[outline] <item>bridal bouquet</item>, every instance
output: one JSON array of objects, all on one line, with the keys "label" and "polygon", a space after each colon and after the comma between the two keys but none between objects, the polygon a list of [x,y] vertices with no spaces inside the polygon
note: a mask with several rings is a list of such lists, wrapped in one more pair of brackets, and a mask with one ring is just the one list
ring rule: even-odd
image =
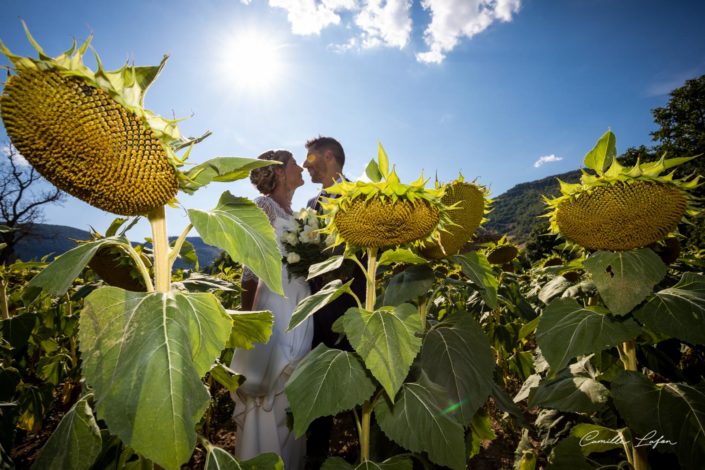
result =
[{"label": "bridal bouquet", "polygon": [[320,231],[324,226],[323,222],[317,215],[315,210],[308,208],[303,208],[296,214],[290,224],[282,233],[281,240],[287,254],[284,260],[287,264],[289,276],[300,276],[306,279],[310,265],[322,262],[332,254],[324,250],[335,241]]}]

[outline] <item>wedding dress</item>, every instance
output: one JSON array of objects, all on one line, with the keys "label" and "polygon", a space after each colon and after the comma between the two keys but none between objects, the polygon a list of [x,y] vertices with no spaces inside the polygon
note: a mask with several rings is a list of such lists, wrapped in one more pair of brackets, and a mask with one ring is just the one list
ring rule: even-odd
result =
[{"label": "wedding dress", "polygon": [[[305,438],[296,439],[287,426],[288,400],[284,392],[284,386],[299,362],[310,351],[313,334],[313,324],[310,318],[290,332],[286,331],[292,314],[297,304],[310,294],[307,282],[302,277],[289,276],[286,265],[282,266],[282,282],[285,296],[274,293],[260,281],[258,287],[258,298],[253,310],[270,310],[274,317],[272,335],[266,344],[256,344],[252,350],[236,349],[231,364],[232,370],[246,377],[246,381],[239,387],[234,397],[236,407],[233,415],[237,425],[238,433],[235,455],[238,459],[246,460],[267,452],[274,452],[281,456],[287,470],[303,469],[306,447]],[[268,196],[255,198],[255,203],[266,212],[274,228],[282,255],[287,256],[280,240],[283,230],[292,223],[293,217]],[[252,275],[244,273],[243,278]]]}]

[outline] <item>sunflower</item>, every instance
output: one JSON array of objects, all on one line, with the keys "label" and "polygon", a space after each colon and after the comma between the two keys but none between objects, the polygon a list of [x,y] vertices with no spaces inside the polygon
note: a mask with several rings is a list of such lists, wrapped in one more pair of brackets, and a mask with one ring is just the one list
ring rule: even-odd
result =
[{"label": "sunflower", "polygon": [[175,199],[182,178],[176,168],[183,163],[174,155],[176,151],[198,141],[182,138],[175,121],[162,118],[143,107],[144,95],[165,64],[167,57],[157,66],[139,67],[126,65],[115,71],[105,71],[96,53],[97,71],[93,71],[83,63],[83,56],[91,40],[90,36],[78,50],[75,43],[68,51],[56,57],[49,57],[31,36],[25,25],[28,38],[38,53],[38,59],[13,55],[0,41],[0,50],[11,60],[13,73],[7,80],[0,101],[0,114],[13,145],[47,180],[68,193],[98,208],[120,215],[142,215]]},{"label": "sunflower", "polygon": [[425,181],[422,176],[410,185],[401,183],[394,169],[388,170],[387,156],[380,144],[379,149],[379,164],[372,162],[377,168],[377,181],[364,182],[360,181],[355,182],[343,181],[327,189],[331,197],[326,198],[322,205],[330,222],[326,229],[327,233],[336,234],[336,244],[344,242],[352,246],[367,248],[380,248],[396,246],[424,240],[436,233],[437,228],[449,222],[447,214],[447,207],[442,201],[443,189],[425,189]]},{"label": "sunflower", "polygon": [[477,184],[465,182],[462,175],[456,180],[444,185],[444,194],[441,201],[452,209],[449,213],[450,224],[446,226],[444,230],[440,231],[437,238],[425,244],[420,250],[423,255],[432,259],[440,259],[457,253],[472,237],[477,228],[487,219],[483,218],[488,211],[489,200],[487,198],[487,189]]},{"label": "sunflower", "polygon": [[[586,157],[586,165],[596,173],[594,175],[584,170],[579,184],[568,184],[560,181],[561,196],[545,200],[551,210],[548,214],[551,232],[561,235],[568,240],[591,250],[624,251],[647,246],[660,240],[675,230],[684,217],[696,214],[689,191],[698,186],[699,176],[676,179],[673,171],[665,173],[670,169],[691,159],[693,157],[668,159],[664,157],[657,161],[649,163],[637,163],[632,167],[623,167],[614,156],[614,136],[609,130]],[[594,156],[598,153],[602,156],[596,160]]]}]

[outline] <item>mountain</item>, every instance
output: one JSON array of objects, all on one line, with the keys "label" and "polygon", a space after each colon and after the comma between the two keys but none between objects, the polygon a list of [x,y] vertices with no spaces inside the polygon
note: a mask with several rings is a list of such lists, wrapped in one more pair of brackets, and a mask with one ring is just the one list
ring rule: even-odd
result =
[{"label": "mountain", "polygon": [[521,244],[526,242],[533,226],[547,220],[541,216],[547,212],[547,207],[543,199],[543,195],[554,197],[560,193],[560,187],[558,179],[568,183],[575,183],[579,181],[581,174],[580,169],[560,174],[529,182],[518,184],[495,198],[491,207],[491,211],[487,216],[489,220],[483,227],[487,230],[502,234],[508,234],[514,243]]},{"label": "mountain", "polygon": [[[32,233],[17,243],[16,250],[17,257],[23,261],[38,260],[48,255],[48,260],[52,260],[56,256],[76,247],[76,240],[90,240],[90,232],[67,226],[43,224],[35,224]],[[197,254],[200,268],[206,267],[221,253],[221,249],[205,244],[200,237],[187,237],[187,241],[193,245]],[[183,262],[178,259],[174,265],[178,268],[189,267]],[[174,241],[178,237],[170,237],[170,241]]]},{"label": "mountain", "polygon": [[76,246],[76,240],[86,240],[90,239],[90,234],[88,231],[61,225],[39,224],[35,224],[32,229],[31,233],[19,241],[15,247],[15,252],[18,258],[24,261],[39,260],[48,255],[48,259],[51,260],[56,256],[60,255]]},{"label": "mountain", "polygon": [[[565,182],[574,183],[579,181],[581,174],[580,170],[573,171],[529,182],[518,184],[494,199],[492,210],[488,216],[489,221],[483,225],[483,232],[493,232],[501,235],[506,233],[516,243],[521,244],[525,243],[533,226],[547,219],[539,217],[547,212],[542,196],[555,196],[559,194],[558,178]],[[18,258],[26,261],[50,255],[50,259],[75,247],[77,240],[90,240],[89,232],[71,227],[59,225],[35,224],[34,233],[17,243],[16,251]],[[207,267],[223,251],[218,248],[205,244],[200,237],[188,237],[187,239],[195,248],[201,268]],[[176,267],[187,267],[186,264],[177,260]],[[169,237],[172,242],[177,237]]]}]

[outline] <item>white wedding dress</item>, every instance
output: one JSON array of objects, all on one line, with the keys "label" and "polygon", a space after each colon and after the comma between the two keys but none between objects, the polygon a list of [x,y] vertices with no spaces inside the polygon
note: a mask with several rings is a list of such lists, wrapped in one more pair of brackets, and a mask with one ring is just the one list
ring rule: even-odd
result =
[{"label": "white wedding dress", "polygon": [[[258,298],[252,310],[270,310],[274,316],[273,332],[267,344],[255,344],[252,350],[236,349],[231,364],[232,370],[246,377],[246,381],[239,387],[234,397],[235,405],[234,417],[238,431],[235,455],[238,459],[247,460],[265,452],[274,452],[281,456],[287,470],[303,469],[306,447],[305,438],[296,439],[287,426],[287,411],[289,403],[284,391],[284,386],[299,362],[311,349],[313,334],[313,324],[310,318],[290,332],[286,331],[293,311],[299,302],[310,294],[308,283],[301,277],[290,277],[284,264],[282,270],[282,281],[285,297],[274,293],[260,281],[258,285]],[[287,256],[280,241],[282,232],[293,218],[270,197],[262,196],[255,199],[255,203],[266,212],[274,228],[282,255]],[[243,278],[252,275],[243,273]]]}]

